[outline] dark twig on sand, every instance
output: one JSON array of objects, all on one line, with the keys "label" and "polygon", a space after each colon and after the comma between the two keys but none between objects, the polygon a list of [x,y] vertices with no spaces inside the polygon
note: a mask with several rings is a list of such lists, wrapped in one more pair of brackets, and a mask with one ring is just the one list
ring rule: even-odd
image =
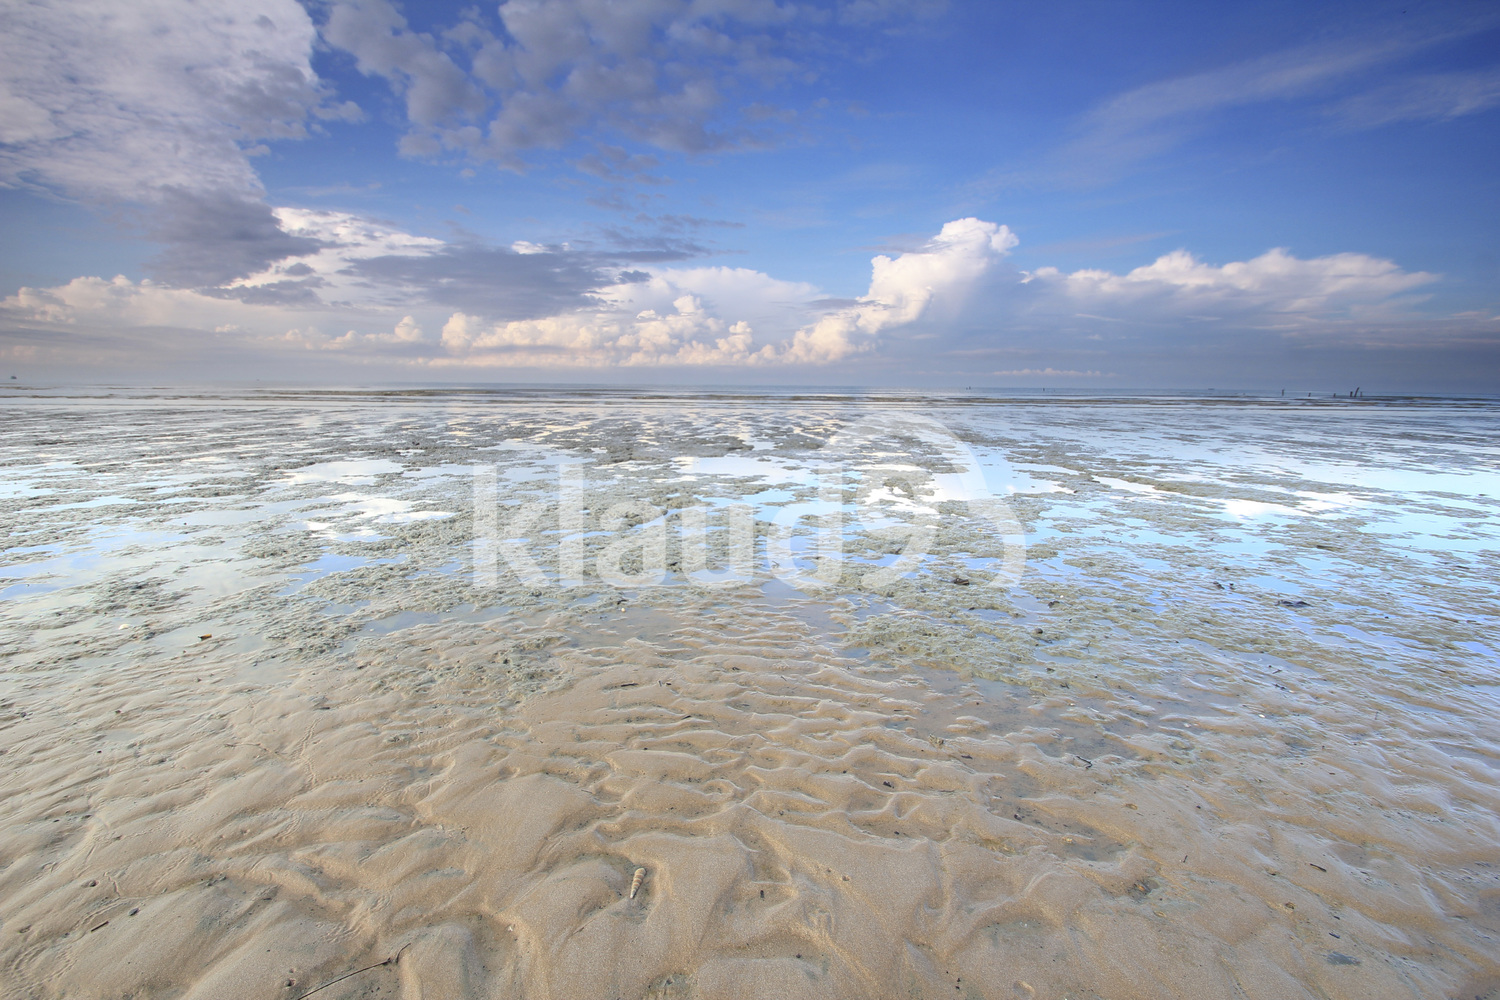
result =
[{"label": "dark twig on sand", "polygon": [[385,960],[348,973],[299,996],[296,1000],[303,1000],[331,986],[357,975],[375,968],[396,964],[407,946],[403,945],[396,953]]}]

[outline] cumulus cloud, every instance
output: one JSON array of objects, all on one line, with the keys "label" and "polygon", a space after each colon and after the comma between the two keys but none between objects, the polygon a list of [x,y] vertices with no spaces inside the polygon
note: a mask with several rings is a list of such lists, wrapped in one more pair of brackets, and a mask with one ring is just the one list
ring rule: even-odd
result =
[{"label": "cumulus cloud", "polygon": [[1018,241],[1007,227],[967,217],[949,223],[921,249],[896,256],[875,256],[867,294],[809,321],[820,306],[816,288],[808,284],[784,282],[748,269],[708,268],[662,271],[646,282],[600,289],[598,307],[532,320],[485,324],[475,315],[455,314],[444,328],[443,346],[471,363],[574,365],[815,365],[836,362],[874,349],[880,332],[908,326],[938,308],[951,312],[961,307],[964,296]]},{"label": "cumulus cloud", "polygon": [[157,345],[231,345],[273,359],[300,354],[458,371],[467,368],[542,369],[685,366],[800,369],[843,363],[948,365],[948,371],[1020,378],[1106,375],[1100,340],[1109,339],[1109,366],[1133,351],[1154,352],[1165,345],[1242,344],[1252,337],[1319,343],[1401,341],[1475,327],[1474,319],[1425,317],[1413,310],[1435,274],[1405,271],[1392,261],[1353,252],[1301,259],[1282,248],[1219,266],[1180,250],[1123,273],[1045,267],[1022,273],[1004,263],[1017,238],[1006,226],[972,218],[953,220],[929,241],[905,253],[874,256],[865,293],[838,300],[811,283],[785,280],[748,268],[642,265],[631,271],[604,255],[523,241],[506,248],[457,246],[344,213],[281,209],[277,215],[285,235],[312,240],[317,248],[221,286],[192,290],[146,281],[86,277],[49,289],[26,288],[0,303],[0,323],[16,349],[85,352],[133,338]]},{"label": "cumulus cloud", "polygon": [[24,287],[0,303],[0,310],[10,331],[25,325],[41,324],[60,335],[52,338],[61,345],[73,331],[95,331],[128,339],[133,331],[167,329],[210,332],[253,339],[278,335],[286,330],[289,318],[294,324],[302,315],[277,306],[222,299],[196,290],[166,286],[147,279],[137,282],[120,275],[110,279],[81,276],[63,285],[43,289]]},{"label": "cumulus cloud", "polygon": [[1127,270],[1037,268],[1028,272],[999,267],[978,286],[968,309],[921,341],[908,336],[883,344],[882,355],[901,370],[943,370],[1010,379],[1116,376],[1133,380],[1124,384],[1157,385],[1184,377],[1190,383],[1210,371],[1220,384],[1246,378],[1283,378],[1271,372],[1297,357],[1352,358],[1364,351],[1450,352],[1471,341],[1495,342],[1497,326],[1459,315],[1444,315],[1431,310],[1427,291],[1441,279],[1437,274],[1407,271],[1391,260],[1352,252],[1303,259],[1284,249],[1274,249],[1249,259],[1219,264],[1180,250]]},{"label": "cumulus cloud", "polygon": [[1019,241],[1008,227],[967,217],[947,223],[924,249],[892,257],[881,255],[873,258],[870,290],[854,304],[824,316],[814,324],[798,331],[785,352],[786,361],[831,362],[869,348],[875,335],[886,328],[908,324],[920,318],[936,297],[947,297],[950,308],[960,303],[963,295]]},{"label": "cumulus cloud", "polygon": [[[303,358],[324,359],[323,364],[375,363],[403,365],[419,364],[441,349],[422,315],[370,308],[332,307],[315,299],[290,303],[283,300],[216,296],[213,291],[170,287],[147,279],[137,282],[118,275],[112,279],[82,277],[49,289],[24,288],[0,302],[0,345],[27,351],[36,360],[69,365],[107,366],[112,372],[171,370],[186,362],[240,376],[299,370]],[[440,315],[429,319],[440,325]]]},{"label": "cumulus cloud", "polygon": [[[951,221],[925,245],[908,253],[873,258],[867,293],[834,305],[811,283],[781,280],[753,269],[720,267],[674,268],[641,264],[646,270],[622,271],[620,258],[520,241],[512,248],[454,246],[343,213],[277,209],[283,233],[315,242],[317,248],[216,288],[191,291],[124,279],[81,278],[55,289],[23,289],[2,304],[11,319],[73,328],[107,326],[212,331],[275,349],[391,353],[436,364],[521,366],[762,365],[826,364],[873,350],[881,335],[958,310],[967,294],[1017,242],[1008,228],[973,218]],[[398,308],[403,317],[392,326],[386,317]],[[440,328],[437,338],[421,332]]]},{"label": "cumulus cloud", "polygon": [[337,336],[326,334],[315,324],[309,324],[304,328],[291,328],[279,340],[285,344],[293,345],[316,351],[362,351],[366,353],[406,355],[419,357],[427,352],[418,349],[429,344],[428,338],[414,317],[409,314],[397,322],[391,331],[378,331],[367,333],[351,330]]},{"label": "cumulus cloud", "polygon": [[1438,279],[1427,272],[1406,272],[1392,261],[1352,252],[1309,259],[1296,258],[1283,248],[1276,248],[1250,260],[1217,266],[1201,262],[1182,249],[1122,275],[1087,269],[1066,274],[1051,266],[1038,269],[1023,279],[1056,290],[1080,307],[1118,311],[1126,306],[1138,317],[1144,310],[1163,316],[1208,310],[1227,310],[1238,313],[1257,312],[1270,316],[1316,317],[1376,305]]},{"label": "cumulus cloud", "polygon": [[524,366],[620,366],[690,364],[742,365],[751,361],[752,330],[744,321],[731,324],[706,312],[698,299],[685,295],[678,298],[670,311],[643,310],[632,318],[604,312],[564,315],[484,326],[478,318],[456,312],[443,327],[442,343],[460,363],[509,364]]}]

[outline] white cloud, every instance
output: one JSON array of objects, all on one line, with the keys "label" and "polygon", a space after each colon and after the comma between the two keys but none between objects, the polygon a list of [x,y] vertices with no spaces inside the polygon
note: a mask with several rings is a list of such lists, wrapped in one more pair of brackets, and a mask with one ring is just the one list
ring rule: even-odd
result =
[{"label": "white cloud", "polygon": [[878,256],[872,260],[872,279],[868,293],[856,304],[833,313],[798,331],[784,353],[785,361],[824,363],[838,360],[872,347],[874,335],[887,328],[908,324],[920,318],[935,298],[949,298],[949,308],[961,304],[962,298],[999,258],[1019,242],[1008,227],[971,218],[949,221],[923,250],[894,257]]},{"label": "white cloud", "polygon": [[411,254],[431,252],[444,245],[440,239],[412,235],[387,224],[343,212],[282,207],[272,210],[283,230],[293,235],[309,237],[326,243],[345,257],[360,258],[391,254]]},{"label": "white cloud", "polygon": [[788,365],[833,363],[873,349],[878,333],[912,324],[930,311],[935,303],[951,311],[961,306],[964,296],[1018,240],[1007,227],[969,218],[949,222],[923,249],[895,257],[875,256],[868,292],[852,304],[816,318],[816,288],[808,284],[782,281],[749,269],[709,268],[659,271],[646,282],[619,285],[599,290],[604,308],[575,311],[542,319],[489,324],[467,313],[455,313],[444,328],[443,345],[471,363],[571,365]]},{"label": "white cloud", "polygon": [[0,182],[8,186],[39,186],[84,200],[151,202],[164,190],[256,198],[263,190],[244,149],[258,139],[299,137],[322,96],[310,60],[317,33],[303,8],[293,0],[87,0],[78,2],[7,3],[0,21]]},{"label": "white cloud", "polygon": [[[1109,339],[1112,352],[1247,334],[1380,341],[1382,329],[1409,343],[1416,332],[1473,327],[1472,318],[1423,317],[1412,311],[1418,289],[1438,279],[1433,274],[1405,271],[1390,260],[1350,252],[1303,260],[1279,248],[1248,260],[1215,266],[1181,250],[1124,273],[1044,267],[1025,274],[1000,265],[1017,240],[1007,227],[971,218],[952,221],[917,251],[873,257],[867,292],[854,299],[828,300],[818,287],[742,267],[662,268],[622,275],[617,283],[525,301],[551,308],[508,318],[412,294],[406,270],[389,282],[360,264],[414,261],[434,264],[437,286],[448,280],[451,245],[341,213],[277,210],[287,232],[316,238],[324,248],[221,288],[187,290],[144,281],[83,277],[50,289],[25,288],[0,303],[0,316],[17,349],[85,353],[106,342],[230,344],[271,359],[306,352],[407,366],[537,368],[674,366],[813,367],[843,362],[920,357],[925,365],[943,358],[967,374],[979,362],[999,377],[1098,377],[1099,339]],[[569,265],[557,249],[524,242],[525,252],[480,247],[476,272],[516,266],[519,294],[531,295],[538,277]],[[607,272],[585,268],[568,281]]]},{"label": "white cloud", "polygon": [[362,333],[351,329],[339,337],[326,336],[316,324],[310,324],[303,328],[291,328],[281,339],[287,344],[318,351],[362,351],[366,353],[381,353],[383,348],[411,348],[428,344],[428,340],[422,329],[413,316],[408,315],[399,320],[391,332]]},{"label": "white cloud", "polygon": [[[392,319],[389,310],[360,309],[319,303],[311,307],[245,301],[118,276],[111,279],[79,277],[62,286],[44,289],[24,287],[0,303],[0,314],[9,326],[43,326],[56,332],[50,341],[63,354],[68,351],[68,330],[82,335],[81,350],[95,350],[101,338],[128,343],[137,338],[152,341],[175,336],[251,348],[267,356],[302,349],[372,354],[391,353],[407,358],[437,349],[414,314]],[[337,337],[322,331],[344,329]],[[362,330],[348,329],[350,322],[358,323]]]},{"label": "white cloud", "polygon": [[241,311],[241,305],[211,298],[190,290],[166,288],[147,280],[136,283],[122,275],[109,280],[98,277],[78,277],[65,285],[44,289],[23,287],[0,303],[0,308],[15,318],[55,325],[77,325],[81,322],[113,320],[117,328],[152,326],[224,327],[228,330],[242,329],[237,323],[225,321],[230,315]]},{"label": "white cloud", "polygon": [[226,284],[227,290],[285,290],[292,287],[316,291],[321,301],[358,303],[362,305],[399,304],[403,296],[399,289],[384,288],[362,280],[349,272],[352,262],[392,256],[416,257],[434,254],[447,246],[442,240],[410,234],[385,224],[346,213],[282,207],[271,210],[284,233],[312,241],[318,248],[314,253],[289,256],[256,273]]},{"label": "white cloud", "polygon": [[1122,275],[1100,270],[1081,270],[1066,274],[1051,266],[1038,269],[1023,279],[1059,291],[1081,306],[1111,316],[1111,309],[1129,308],[1132,315],[1139,315],[1143,307],[1162,315],[1180,315],[1197,310],[1211,309],[1314,316],[1378,304],[1438,279],[1427,272],[1406,272],[1392,261],[1352,252],[1309,259],[1297,258],[1281,247],[1249,260],[1217,266],[1198,261],[1193,255],[1181,249]]},{"label": "white cloud", "polygon": [[822,292],[812,283],[788,281],[749,268],[703,267],[699,268],[661,268],[653,270],[647,280],[622,284],[601,290],[600,297],[620,310],[632,314],[647,310],[666,312],[675,308],[676,300],[689,294],[711,313],[747,323],[770,336],[786,336],[807,320]]},{"label": "white cloud", "polygon": [[656,269],[647,279],[599,288],[597,308],[573,310],[532,320],[496,322],[463,311],[452,314],[443,329],[443,344],[453,356],[450,363],[518,366],[532,364],[552,366],[766,364],[779,361],[774,342],[790,335],[808,316],[821,292],[813,284],[780,280],[761,272],[743,268]]},{"label": "white cloud", "polygon": [[541,319],[486,325],[476,318],[458,312],[443,327],[442,340],[453,363],[519,366],[545,366],[737,365],[768,359],[766,354],[752,354],[753,333],[747,322],[729,323],[704,311],[700,302],[689,294],[678,298],[670,311],[645,310],[632,317],[609,313],[575,313]]}]

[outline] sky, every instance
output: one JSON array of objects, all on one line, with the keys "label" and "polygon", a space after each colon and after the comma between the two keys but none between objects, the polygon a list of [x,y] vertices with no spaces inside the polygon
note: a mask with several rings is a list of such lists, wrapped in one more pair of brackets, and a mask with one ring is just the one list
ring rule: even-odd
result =
[{"label": "sky", "polygon": [[0,379],[45,380],[639,384],[1139,388],[1492,393],[1500,388],[1500,7],[1490,2],[1014,2],[989,0],[508,0],[500,5],[372,0],[4,0],[0,27]]}]

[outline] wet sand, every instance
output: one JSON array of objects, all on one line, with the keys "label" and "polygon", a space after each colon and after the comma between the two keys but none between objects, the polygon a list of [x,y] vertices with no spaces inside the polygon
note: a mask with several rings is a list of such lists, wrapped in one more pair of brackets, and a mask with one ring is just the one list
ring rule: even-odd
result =
[{"label": "wet sand", "polygon": [[[361,968],[317,997],[1486,997],[1500,994],[1500,735],[1497,731],[1495,465],[1489,414],[1445,407],[1334,410],[1151,401],[928,407],[972,450],[1027,533],[1026,569],[1014,587],[984,585],[1002,565],[992,522],[928,493],[932,538],[917,569],[894,580],[871,574],[896,557],[889,526],[917,509],[898,488],[863,499],[879,513],[847,526],[849,563],[835,585],[802,590],[766,576],[723,587],[692,586],[669,548],[666,586],[472,580],[472,464],[496,465],[502,505],[532,497],[557,525],[557,460],[583,462],[596,502],[644,497],[657,508],[748,501],[764,534],[774,509],[817,493],[805,470],[859,413],[845,401],[638,403],[627,421],[616,402],[437,399],[56,400],[9,404],[4,504],[11,531],[0,588],[0,989],[5,996],[294,998]],[[941,475],[951,457],[892,440],[918,466]]]}]

